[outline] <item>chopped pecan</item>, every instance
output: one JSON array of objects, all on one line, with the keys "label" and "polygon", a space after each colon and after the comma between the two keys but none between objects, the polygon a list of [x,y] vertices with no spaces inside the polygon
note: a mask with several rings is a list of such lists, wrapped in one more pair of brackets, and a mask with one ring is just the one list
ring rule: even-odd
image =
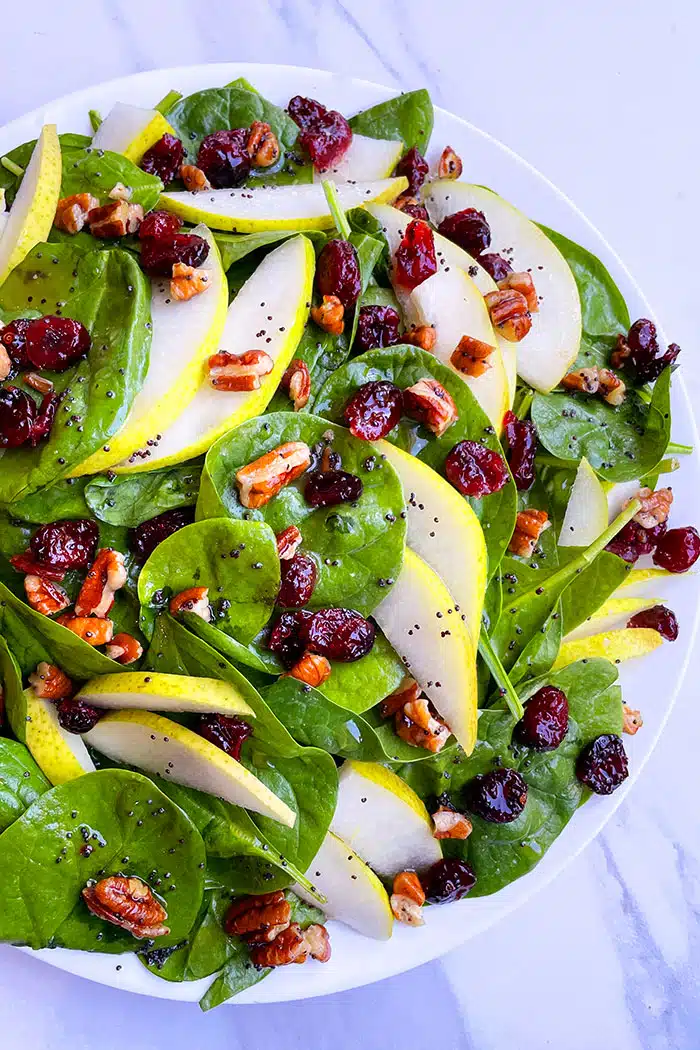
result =
[{"label": "chopped pecan", "polygon": [[426,208],[413,196],[408,193],[403,194],[394,201],[393,207],[409,215],[413,218],[428,222],[429,218]]},{"label": "chopped pecan", "polygon": [[523,339],[530,330],[532,322],[526,297],[519,291],[512,289],[499,290],[487,293],[484,298],[491,318],[492,323],[499,333],[508,341],[517,342]]},{"label": "chopped pecan", "polygon": [[406,870],[398,873],[394,878],[392,889],[394,893],[400,894],[407,897],[420,906],[424,904],[426,899],[426,895],[419,878],[415,871],[411,870]]},{"label": "chopped pecan", "polygon": [[473,829],[471,821],[463,814],[449,807],[441,805],[432,816],[434,826],[433,837],[437,839],[453,839],[464,840],[470,835]]},{"label": "chopped pecan", "polygon": [[531,273],[526,271],[516,272],[510,271],[507,276],[498,282],[498,288],[503,291],[508,290],[514,290],[522,294],[525,298],[527,303],[527,307],[530,313],[539,311],[539,304],[537,294]]},{"label": "chopped pecan", "polygon": [[251,961],[255,966],[263,968],[283,966],[293,963],[305,963],[311,951],[303,933],[298,923],[293,923],[279,933],[272,943],[257,945],[251,950]]},{"label": "chopped pecan", "polygon": [[82,895],[89,910],[98,917],[124,929],[139,939],[151,939],[169,934],[170,930],[164,924],[167,917],[166,910],[153,894],[150,888],[139,878],[114,875],[95,883],[91,882],[82,890]]},{"label": "chopped pecan", "polygon": [[6,380],[12,370],[12,361],[5,347],[0,342],[0,381]]},{"label": "chopped pecan", "polygon": [[236,478],[239,488],[239,498],[242,505],[249,509],[256,509],[267,504],[281,489],[304,473],[310,465],[311,457],[309,446],[302,442],[287,442],[265,454],[236,472]]},{"label": "chopped pecan", "polygon": [[396,713],[395,727],[397,735],[409,744],[437,753],[443,748],[450,736],[450,730],[441,719],[435,716],[426,697],[422,696],[405,704],[402,710]]},{"label": "chopped pecan", "polygon": [[290,925],[291,907],[281,889],[267,894],[242,897],[233,901],[226,914],[223,925],[227,935],[244,937],[248,942],[257,944],[270,943]]},{"label": "chopped pecan", "polygon": [[82,230],[91,211],[99,207],[99,200],[89,193],[80,193],[59,200],[57,206],[54,222],[54,227],[70,234],[76,234]]},{"label": "chopped pecan", "polygon": [[133,194],[133,188],[127,186],[121,182],[117,182],[110,191],[108,195],[113,200],[129,201]]},{"label": "chopped pecan", "polygon": [[64,699],[73,695],[74,687],[70,678],[58,667],[42,660],[38,665],[35,671],[29,675],[29,682],[37,697],[54,701]]},{"label": "chopped pecan", "polygon": [[302,656],[290,669],[286,675],[313,687],[320,687],[331,675],[331,666],[328,660],[323,656],[306,651]]},{"label": "chopped pecan", "polygon": [[70,601],[65,591],[55,583],[34,574],[27,574],[24,580],[24,587],[28,603],[36,611],[43,615],[50,616],[60,612],[70,606]]},{"label": "chopped pecan", "polygon": [[532,554],[541,533],[552,525],[545,510],[527,509],[519,512],[518,511],[515,529],[508,548],[510,552],[524,558],[529,558]]},{"label": "chopped pecan", "polygon": [[191,587],[177,594],[170,600],[169,609],[171,615],[175,616],[183,612],[190,612],[200,617],[206,622],[211,622],[212,613],[209,601],[209,592],[207,587]]},{"label": "chopped pecan", "polygon": [[80,617],[69,614],[64,614],[57,618],[57,622],[94,647],[102,645],[111,641],[113,637],[113,623],[110,619],[93,617]]},{"label": "chopped pecan", "polygon": [[293,403],[294,411],[300,411],[308,402],[311,391],[311,380],[308,365],[300,359],[294,359],[285,372],[282,378],[281,385],[288,393]]},{"label": "chopped pecan", "polygon": [[25,383],[33,389],[44,396],[53,392],[54,386],[52,381],[33,372],[23,374],[22,377]]},{"label": "chopped pecan", "polygon": [[494,346],[466,335],[460,339],[458,346],[451,354],[450,361],[453,367],[461,373],[476,378],[492,366],[487,359],[495,350]]},{"label": "chopped pecan", "polygon": [[302,534],[296,525],[290,525],[277,535],[276,540],[278,556],[282,560],[291,560],[294,556],[302,542]]},{"label": "chopped pecan", "polygon": [[94,562],[87,574],[75,604],[75,614],[80,617],[92,616],[105,618],[113,606],[116,592],[125,586],[127,576],[124,555],[110,548],[103,548],[98,552]]},{"label": "chopped pecan", "polygon": [[322,304],[311,308],[311,316],[314,322],[323,330],[334,336],[340,335],[344,330],[344,308],[342,302],[337,296],[329,295],[324,295]]},{"label": "chopped pecan", "polygon": [[[325,443],[321,453],[321,458],[318,470],[322,473],[329,471],[338,470],[342,470],[342,459],[339,453],[333,449],[331,443]],[[314,451],[316,451],[318,446],[314,446]]]},{"label": "chopped pecan", "polygon": [[270,167],[280,158],[280,148],[278,140],[268,123],[256,121],[250,127],[247,143],[247,151],[255,167]]},{"label": "chopped pecan", "polygon": [[635,735],[643,725],[643,719],[640,711],[632,708],[623,703],[623,732],[630,735]]},{"label": "chopped pecan", "polygon": [[599,382],[600,386],[599,391],[605,401],[613,406],[617,407],[625,400],[626,394],[626,387],[624,382],[612,371],[606,368],[600,368],[598,372]]},{"label": "chopped pecan", "polygon": [[326,927],[320,924],[312,924],[303,931],[305,941],[311,956],[315,960],[324,963],[329,961],[331,957],[331,949],[330,938]]},{"label": "chopped pecan", "polygon": [[392,717],[404,707],[407,703],[417,700],[421,692],[420,686],[412,677],[406,676],[397,689],[393,693],[388,695],[380,704],[380,714],[382,718]]},{"label": "chopped pecan", "polygon": [[413,926],[420,926],[424,924],[422,916],[422,907],[425,901],[425,893],[416,873],[412,871],[405,871],[398,873],[394,880],[390,902],[392,912],[397,921]]},{"label": "chopped pecan", "polygon": [[120,633],[113,637],[111,642],[106,648],[105,652],[108,657],[123,665],[130,664],[140,659],[143,653],[143,647],[137,639],[126,633]]},{"label": "chopped pecan", "polygon": [[631,355],[631,349],[628,344],[627,337],[623,334],[618,334],[617,336],[615,349],[612,352],[610,362],[614,369],[622,369]]},{"label": "chopped pecan", "polygon": [[117,200],[111,203],[91,209],[88,214],[87,221],[92,235],[99,238],[116,238],[137,232],[145,213],[140,204],[131,204],[124,200]]},{"label": "chopped pecan", "polygon": [[583,368],[566,374],[561,380],[561,384],[565,389],[577,391],[588,394],[596,394],[600,387],[598,368],[594,366],[589,368]]},{"label": "chopped pecan", "polygon": [[[642,505],[633,520],[646,529],[651,529],[667,521],[673,501],[673,494],[671,488],[664,488],[654,491],[647,487],[642,487],[636,497]],[[626,506],[632,501],[628,501],[624,504]]]},{"label": "chopped pecan", "polygon": [[261,378],[273,371],[274,365],[272,358],[262,350],[251,350],[238,355],[223,351],[211,356],[208,362],[210,384],[217,390],[230,391],[250,391],[260,389]]},{"label": "chopped pecan", "polygon": [[407,415],[421,422],[438,437],[442,436],[446,431],[458,418],[457,408],[453,399],[446,389],[436,380],[429,377],[423,377],[415,384],[404,391],[404,410]]},{"label": "chopped pecan", "polygon": [[209,273],[204,269],[191,266],[181,262],[175,262],[172,268],[172,275],[169,286],[172,298],[181,301],[187,301],[204,292],[209,288]]},{"label": "chopped pecan", "polygon": [[447,146],[443,151],[439,160],[437,172],[440,179],[459,179],[463,170],[462,160],[457,154],[451,146]]},{"label": "chopped pecan", "polygon": [[432,352],[435,345],[437,336],[434,326],[430,325],[423,325],[419,326],[413,326],[401,337],[403,342],[407,344],[413,345],[428,352]]},{"label": "chopped pecan", "polygon": [[187,190],[193,192],[211,189],[211,185],[204,171],[195,165],[188,164],[182,166],[180,170],[180,176]]}]

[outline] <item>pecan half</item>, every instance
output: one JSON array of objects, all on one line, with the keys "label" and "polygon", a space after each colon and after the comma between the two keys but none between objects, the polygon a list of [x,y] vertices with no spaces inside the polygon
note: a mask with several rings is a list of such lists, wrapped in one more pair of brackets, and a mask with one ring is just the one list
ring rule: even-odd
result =
[{"label": "pecan half", "polygon": [[453,367],[461,373],[476,378],[492,366],[487,360],[496,348],[487,343],[466,335],[460,339],[459,344],[451,354],[450,361]]},{"label": "pecan half", "polygon": [[640,711],[632,708],[623,703],[623,732],[629,735],[635,735],[643,725],[643,719]]},{"label": "pecan half", "polygon": [[111,203],[91,209],[88,214],[87,221],[92,235],[99,238],[115,238],[137,232],[144,215],[142,206],[137,204],[131,204],[123,200],[118,200]]},{"label": "pecan half", "polygon": [[302,542],[302,534],[296,525],[290,525],[277,535],[276,540],[277,550],[280,560],[291,560],[294,556]]},{"label": "pecan half", "polygon": [[437,839],[453,839],[464,840],[470,835],[473,829],[472,823],[465,815],[454,810],[449,807],[441,805],[432,816],[434,826],[433,837]]},{"label": "pecan half", "polygon": [[81,892],[89,911],[98,917],[129,932],[137,939],[151,939],[169,934],[170,930],[164,924],[167,917],[167,911],[156,898],[148,886],[138,878],[114,875],[94,883],[89,883]]},{"label": "pecan half", "polygon": [[404,391],[404,410],[406,414],[422,423],[437,436],[442,436],[446,431],[458,418],[457,408],[453,399],[446,389],[436,380],[429,377],[423,377],[415,384]]},{"label": "pecan half", "polygon": [[331,949],[330,938],[326,927],[320,924],[312,924],[303,931],[305,941],[309,950],[311,956],[314,960],[325,963],[329,961],[331,957]]},{"label": "pecan half", "polygon": [[187,190],[193,192],[210,189],[211,185],[204,171],[195,165],[188,164],[181,167],[180,172],[180,176]]},{"label": "pecan half", "polygon": [[121,182],[117,182],[109,192],[108,196],[112,199],[115,200],[129,201],[133,194],[133,189],[127,186]]},{"label": "pecan half", "polygon": [[247,151],[255,167],[270,167],[280,158],[280,148],[278,139],[267,122],[254,121],[250,127],[247,143]]},{"label": "pecan half", "polygon": [[81,617],[68,614],[64,614],[57,618],[57,622],[94,647],[102,645],[111,641],[113,637],[113,622],[108,618],[86,617]]},{"label": "pecan half", "polygon": [[89,193],[80,193],[58,200],[54,222],[54,227],[70,234],[76,234],[82,230],[88,218],[89,213],[99,207],[99,200]]},{"label": "pecan half", "polygon": [[35,671],[29,675],[29,682],[37,697],[54,701],[64,699],[73,695],[74,687],[70,678],[58,667],[42,660],[38,665]]},{"label": "pecan half", "polygon": [[425,901],[425,893],[415,872],[411,871],[399,872],[394,880],[393,890],[390,900],[391,910],[396,920],[409,926],[422,926],[424,922],[422,915],[422,907]]},{"label": "pecan half", "polygon": [[286,442],[236,472],[236,480],[239,487],[239,498],[242,505],[249,509],[256,509],[267,504],[285,486],[296,479],[307,470],[311,462],[310,447],[303,442]]},{"label": "pecan half", "polygon": [[565,389],[572,390],[591,395],[600,394],[606,402],[614,406],[618,406],[624,401],[626,394],[626,387],[623,381],[610,369],[593,366],[573,371],[562,378],[561,384]]},{"label": "pecan half", "polygon": [[53,615],[69,607],[70,601],[65,591],[55,583],[34,574],[27,574],[24,580],[24,588],[28,603],[35,611],[47,616]]},{"label": "pecan half", "polygon": [[517,342],[523,339],[530,330],[532,322],[526,297],[520,292],[513,289],[500,290],[487,293],[484,298],[491,318],[492,323],[499,333],[508,341]]},{"label": "pecan half", "polygon": [[463,170],[462,160],[457,154],[451,146],[446,146],[441,155],[438,165],[437,173],[439,179],[459,179]]},{"label": "pecan half", "polygon": [[300,411],[308,402],[311,391],[311,380],[308,365],[300,359],[294,359],[283,375],[281,383],[283,389],[287,391],[293,403],[294,411]]},{"label": "pecan half", "polygon": [[532,313],[539,311],[539,304],[537,294],[531,273],[525,271],[511,272],[504,278],[497,283],[500,290],[514,290],[522,294],[526,300],[528,310]]},{"label": "pecan half", "polygon": [[261,378],[273,371],[274,365],[272,358],[262,350],[251,350],[238,355],[223,351],[211,356],[208,362],[209,379],[211,386],[218,390],[229,391],[250,391],[260,389]]},{"label": "pecan half", "polygon": [[209,592],[207,587],[191,587],[175,595],[169,602],[169,610],[172,617],[184,612],[190,612],[200,617],[206,622],[212,622],[212,613],[209,601]]},{"label": "pecan half", "polygon": [[322,304],[311,308],[311,316],[314,322],[323,330],[334,336],[340,335],[344,330],[344,309],[342,301],[336,296],[324,294]]},{"label": "pecan half", "polygon": [[323,656],[309,652],[305,652],[283,677],[291,677],[313,687],[317,687],[321,685],[330,677],[332,669],[328,660]]},{"label": "pecan half", "polygon": [[242,897],[233,901],[226,914],[223,925],[227,935],[244,937],[248,942],[257,944],[270,943],[290,925],[291,907],[281,889],[267,894]]},{"label": "pecan half", "polygon": [[0,342],[0,381],[7,379],[13,369],[12,361],[5,347]]},{"label": "pecan half", "polygon": [[428,352],[432,352],[435,345],[437,336],[434,326],[430,325],[424,325],[420,326],[413,326],[405,332],[401,338],[404,343],[415,346]]},{"label": "pecan half", "polygon": [[521,557],[528,558],[532,555],[538,539],[542,532],[551,526],[546,510],[527,509],[517,513],[515,530],[509,544],[509,551]]},{"label": "pecan half", "polygon": [[[646,529],[651,529],[667,521],[673,501],[673,494],[671,488],[664,488],[654,491],[647,487],[642,487],[636,497],[641,503],[640,509],[632,519]],[[627,500],[624,506],[628,505],[631,501]]]},{"label": "pecan half", "polygon": [[114,637],[109,645],[107,645],[105,652],[108,657],[123,665],[130,664],[140,659],[143,653],[143,647],[137,639],[126,633],[119,633]]},{"label": "pecan half", "polygon": [[172,268],[172,276],[169,287],[171,296],[178,301],[187,301],[209,289],[209,275],[205,269],[191,266],[181,262],[175,262]]},{"label": "pecan half", "polygon": [[293,963],[305,963],[310,953],[310,950],[303,933],[298,923],[293,923],[277,935],[271,943],[258,945],[251,950],[251,961],[255,966],[263,968],[283,966]]},{"label": "pecan half", "polygon": [[396,714],[395,727],[397,735],[406,742],[414,746],[421,747],[433,753],[438,753],[448,741],[451,731],[432,709],[426,697],[421,696],[404,704],[403,709]]},{"label": "pecan half", "polygon": [[127,576],[124,555],[110,548],[103,548],[98,552],[94,562],[87,574],[75,604],[75,614],[80,617],[94,616],[101,618],[105,618],[113,606],[116,592],[125,586]]},{"label": "pecan half", "polygon": [[25,383],[33,389],[44,396],[53,392],[54,386],[52,381],[33,372],[25,373],[22,377]]},{"label": "pecan half", "polygon": [[407,676],[403,680],[399,687],[393,693],[388,695],[380,704],[380,714],[382,718],[392,717],[404,707],[407,703],[417,700],[421,692],[420,686],[413,678]]}]

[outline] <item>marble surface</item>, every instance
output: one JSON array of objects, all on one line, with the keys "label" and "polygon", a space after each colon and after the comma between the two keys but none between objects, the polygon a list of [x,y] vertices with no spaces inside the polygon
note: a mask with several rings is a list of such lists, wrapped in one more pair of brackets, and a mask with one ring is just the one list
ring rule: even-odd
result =
[{"label": "marble surface", "polygon": [[[0,124],[51,98],[108,78],[161,66],[237,59],[317,66],[403,88],[427,85],[436,101],[510,144],[570,195],[615,246],[648,294],[671,336],[686,347],[685,376],[697,403],[700,384],[689,366],[696,341],[696,294],[688,292],[700,227],[692,196],[700,171],[696,125],[698,8],[688,0],[589,0],[583,7],[542,0],[526,5],[479,6],[459,0],[383,0],[211,0],[205,5],[173,0],[166,5],[130,0],[74,0],[67,6],[47,0],[27,0],[4,11],[0,93]],[[695,660],[667,730],[629,799],[599,837],[552,885],[504,922],[438,962],[378,985],[308,1003],[222,1010],[203,1018],[195,1006],[134,997],[72,978],[8,948],[0,948],[0,1044],[9,1050],[185,1048],[205,1040],[211,1047],[354,1048],[517,1050],[587,1050],[593,1045],[612,1050],[695,1050],[700,1044],[697,974],[700,967],[700,855],[692,742],[700,732],[700,715],[695,695],[700,659]]]}]

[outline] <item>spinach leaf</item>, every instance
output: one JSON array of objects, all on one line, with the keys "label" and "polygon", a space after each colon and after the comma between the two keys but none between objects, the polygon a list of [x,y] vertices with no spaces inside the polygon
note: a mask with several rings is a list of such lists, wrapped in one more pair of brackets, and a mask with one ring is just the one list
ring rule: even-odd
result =
[{"label": "spinach leaf", "polygon": [[[623,583],[631,570],[631,566],[616,555],[604,551],[599,554],[589,567],[576,577],[562,595],[562,628],[564,634],[568,633],[592,616]],[[581,553],[582,548],[559,548],[560,563],[564,564]]]},{"label": "spinach leaf", "polygon": [[205,1012],[216,1007],[227,1001],[247,988],[256,984],[271,972],[269,969],[258,969],[250,963],[249,947],[241,939],[237,939],[233,941],[235,947],[229,949],[229,958],[223,970],[205,993],[200,1001],[200,1008]]},{"label": "spinach leaf", "polygon": [[24,745],[16,741],[0,737],[0,832],[10,826],[33,802],[50,789],[51,785]]},{"label": "spinach leaf", "polygon": [[[310,604],[312,608],[331,606],[352,607],[367,616],[386,593],[385,579],[397,576],[402,564],[406,522],[401,516],[404,504],[401,484],[393,468],[373,472],[365,465],[372,447],[351,436],[349,432],[314,416],[280,412],[244,423],[217,441],[207,453],[197,509],[197,518],[217,517],[226,512],[233,517],[266,521],[276,535],[289,525],[298,525],[303,537],[303,548],[314,558],[317,568],[317,583]],[[320,443],[329,430],[332,434],[334,450],[342,456],[343,469],[361,477],[365,491],[356,503],[316,509],[307,503],[303,494],[306,477],[285,487],[274,499],[258,510],[247,510],[240,502],[234,480],[236,471],[284,442],[302,440],[311,447]]]},{"label": "spinach leaf", "polygon": [[457,808],[467,805],[462,792],[467,783],[476,775],[503,764],[518,769],[528,785],[528,799],[523,813],[512,823],[497,825],[472,815],[473,831],[466,841],[444,840],[444,854],[466,859],[477,875],[477,882],[470,895],[479,896],[495,893],[533,868],[565,826],[588,793],[575,774],[575,763],[582,748],[603,733],[622,733],[621,694],[615,667],[605,659],[578,661],[561,671],[530,683],[520,696],[525,700],[546,682],[564,691],[569,701],[569,728],[565,740],[555,751],[538,753],[518,747],[511,739],[515,721],[508,711],[492,708],[480,714],[477,746],[470,757],[435,756],[427,762],[400,767],[396,771],[430,805],[440,793],[447,791]]},{"label": "spinach leaf", "polygon": [[64,479],[37,493],[33,493],[13,503],[9,509],[12,518],[33,524],[43,524],[65,519],[91,518],[90,508],[85,499],[85,488],[90,479],[86,477]]},{"label": "spinach leaf", "polygon": [[399,140],[403,141],[406,151],[415,146],[421,153],[425,153],[432,133],[434,117],[432,101],[427,90],[422,89],[402,94],[372,107],[357,114],[348,121],[354,132],[373,138]]},{"label": "spinach leaf", "polygon": [[[235,264],[252,253],[263,252],[302,232],[316,246],[324,246],[328,236],[322,231],[316,229],[296,230],[275,230],[246,234],[237,234],[221,232],[215,232],[215,238],[221,254],[223,269],[227,271]],[[260,258],[256,256],[256,263]]]},{"label": "spinach leaf", "polygon": [[155,207],[163,189],[163,184],[159,178],[147,173],[122,154],[96,149],[88,145],[84,147],[69,147],[62,149],[62,173],[61,198],[87,192],[99,199],[100,204],[112,203],[110,192],[118,182],[131,189],[130,203],[141,205],[146,213]]},{"label": "spinach leaf", "polygon": [[165,468],[151,472],[113,477],[105,475],[90,479],[85,490],[85,501],[96,517],[102,521],[116,526],[133,527],[170,509],[196,504],[201,472],[201,467],[195,464]]},{"label": "spinach leaf", "polygon": [[62,373],[51,373],[50,377],[62,399],[49,439],[34,449],[26,447],[4,451],[0,476],[0,503],[11,503],[68,475],[122,426],[147,372],[150,338],[150,285],[132,256],[121,249],[84,251],[68,244],[38,245],[17,266],[0,289],[0,309],[19,309],[32,304],[48,314],[57,309],[85,324],[92,336],[92,347],[87,357]]},{"label": "spinach leaf", "polygon": [[[304,362],[309,368],[311,387],[311,396],[308,403],[301,411],[305,413],[311,412],[314,398],[334,372],[346,362],[350,351],[348,339],[346,333],[336,336],[321,330],[310,317],[307,321],[294,357]],[[291,405],[287,392],[279,387],[266,410],[267,414],[288,411]]]},{"label": "spinach leaf", "polygon": [[[45,792],[0,837],[0,892],[4,904],[0,918],[0,940],[39,948],[51,945],[94,951],[130,951],[136,946],[132,935],[93,916],[82,901],[81,891],[89,879],[117,873],[134,874],[148,881],[161,897],[168,914],[169,935],[158,940],[161,947],[177,943],[188,933],[198,913],[203,893],[205,852],[201,837],[187,816],[142,775],[124,770],[101,770]],[[92,852],[83,851],[85,833],[94,845]]]},{"label": "spinach leaf", "polygon": [[[314,402],[313,411],[338,423],[342,422],[345,404],[358,387],[370,381],[387,380],[404,389],[414,384],[424,377],[432,377],[441,383],[454,399],[458,410],[458,419],[439,439],[422,425],[405,417],[386,439],[426,462],[442,475],[446,456],[455,444],[464,439],[478,441],[502,455],[502,449],[487,417],[466,385],[457,374],[438,361],[430,354],[412,346],[400,345],[384,349],[374,350],[354,358],[332,375]],[[480,521],[486,539],[490,574],[495,571],[512,536],[516,512],[516,489],[510,480],[502,490],[482,499],[470,499],[470,503]]]}]

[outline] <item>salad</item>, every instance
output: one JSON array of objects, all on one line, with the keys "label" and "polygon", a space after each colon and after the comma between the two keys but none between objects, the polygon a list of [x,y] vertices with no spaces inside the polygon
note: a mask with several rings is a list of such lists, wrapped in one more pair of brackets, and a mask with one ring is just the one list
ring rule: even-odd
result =
[{"label": "salad", "polygon": [[200,1005],[208,1010],[289,963],[328,963],[334,919],[371,938],[388,939],[398,923],[419,928],[435,906],[497,892],[532,869],[590,794],[611,794],[629,775],[623,735],[639,731],[643,715],[623,700],[616,665],[677,638],[674,612],[638,587],[690,569],[700,554],[699,532],[674,518],[668,475],[690,449],[671,441],[670,384],[680,347],[663,347],[651,320],[632,320],[610,273],[587,249],[530,220],[496,192],[463,178],[463,161],[447,143],[431,149],[432,105],[426,90],[405,93],[349,118],[301,95],[280,109],[243,80],[183,97],[175,90],[152,109],[117,103],[104,118],[91,111],[92,136],[51,127],[0,159],[0,711],[0,939],[13,944],[135,954],[151,972],[170,982],[212,978]]}]

